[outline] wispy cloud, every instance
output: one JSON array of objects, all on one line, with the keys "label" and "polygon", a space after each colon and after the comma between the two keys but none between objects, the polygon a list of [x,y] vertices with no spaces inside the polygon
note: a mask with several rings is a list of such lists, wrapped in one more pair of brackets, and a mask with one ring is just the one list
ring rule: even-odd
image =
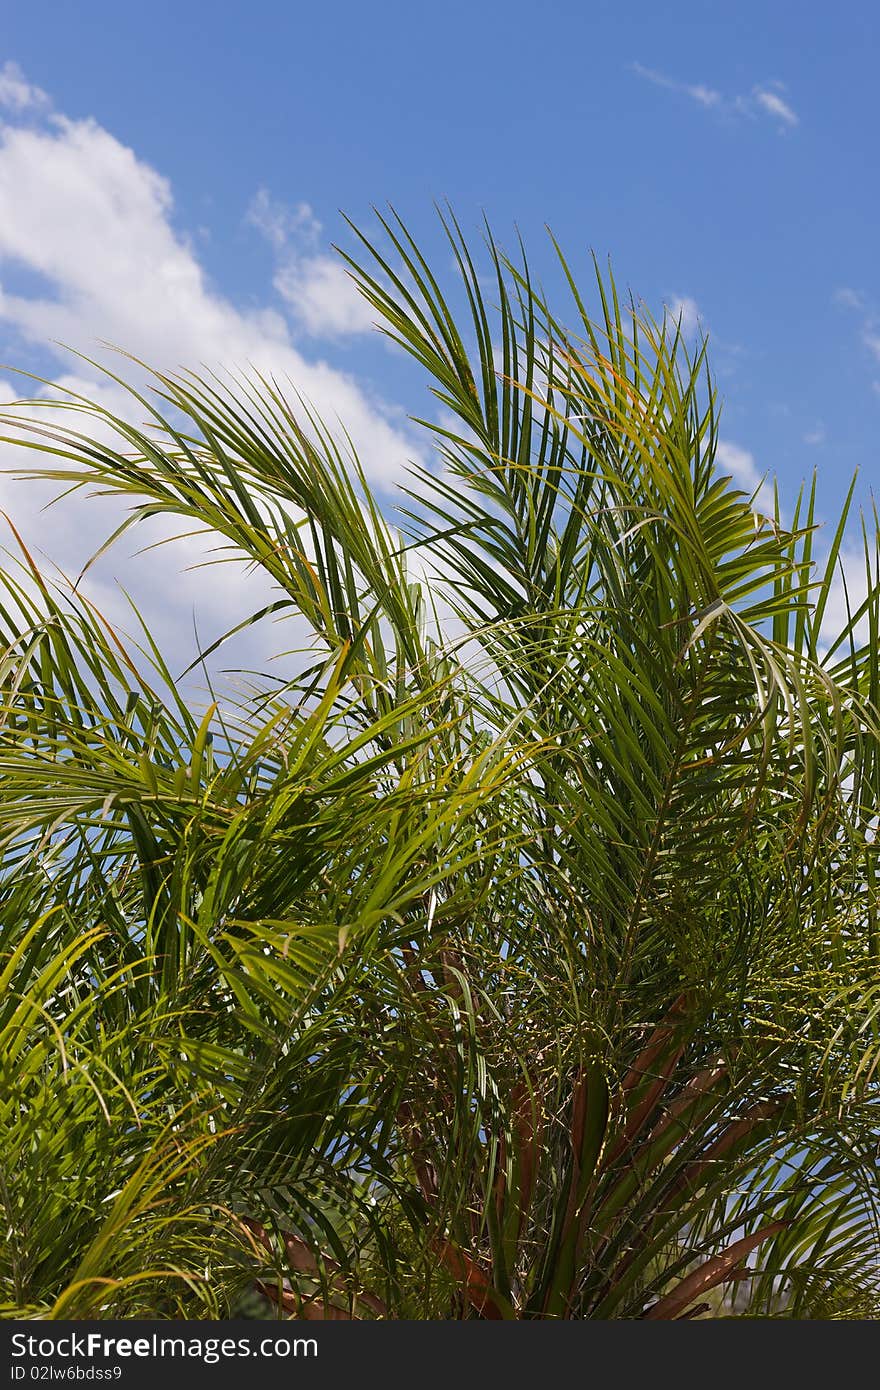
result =
[{"label": "wispy cloud", "polygon": [[723,100],[720,92],[702,83],[690,84],[676,80],[663,73],[636,62],[631,65],[633,71],[642,78],[660,87],[685,94],[704,107],[711,107],[720,104]]},{"label": "wispy cloud", "polygon": [[826,442],[826,430],[822,424],[818,424],[813,428],[806,431],[803,436],[803,443],[812,447],[820,446]]},{"label": "wispy cloud", "polygon": [[51,104],[46,92],[28,81],[18,64],[12,61],[7,61],[0,70],[0,106],[16,114],[21,114],[28,110],[46,108]]},{"label": "wispy cloud", "polygon": [[[861,342],[875,362],[880,363],[880,315],[863,292],[848,286],[842,286],[835,291],[832,297],[835,304],[858,315],[860,322],[860,336]],[[880,381],[875,380],[872,384],[875,391],[880,392]]]},{"label": "wispy cloud", "polygon": [[260,232],[277,252],[284,251],[293,240],[315,244],[321,232],[321,225],[308,202],[300,202],[290,205],[283,204],[272,198],[267,189],[261,188],[254,197],[247,211],[246,221]]},{"label": "wispy cloud", "polygon": [[880,362],[880,333],[875,329],[870,327],[866,327],[863,332],[862,337],[864,344],[877,361]]},{"label": "wispy cloud", "polygon": [[776,82],[755,85],[749,93],[727,97],[717,89],[704,82],[687,82],[635,61],[629,67],[638,77],[659,87],[686,97],[699,106],[726,116],[756,118],[763,116],[773,119],[780,131],[791,130],[799,124],[799,116],[783,94],[785,90],[783,84]]},{"label": "wispy cloud", "polygon": [[786,126],[793,127],[799,125],[799,118],[793,109],[777,92],[759,88],[755,88],[752,95],[754,102],[765,111],[771,115],[777,117]]},{"label": "wispy cloud", "polygon": [[[709,336],[707,317],[702,307],[692,295],[675,292],[668,295],[664,300],[666,332],[671,341],[678,329],[690,350],[700,346]],[[729,378],[737,373],[748,352],[742,345],[731,339],[720,336],[717,328],[712,328],[712,358],[715,371],[719,377]]]},{"label": "wispy cloud", "polygon": [[843,286],[838,288],[834,293],[833,298],[834,302],[843,307],[857,310],[861,310],[865,308],[863,295],[858,291],[850,287]]}]

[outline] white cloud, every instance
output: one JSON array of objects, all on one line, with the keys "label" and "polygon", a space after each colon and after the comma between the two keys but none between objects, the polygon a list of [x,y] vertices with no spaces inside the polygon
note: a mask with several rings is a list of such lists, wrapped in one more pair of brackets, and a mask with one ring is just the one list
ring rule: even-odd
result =
[{"label": "white cloud", "polygon": [[873,356],[880,362],[880,334],[873,325],[864,329],[863,334],[863,341]]},{"label": "white cloud", "polygon": [[709,107],[717,105],[721,100],[721,94],[714,89],[709,88],[701,83],[685,86],[685,92],[700,104]]},{"label": "white cloud", "polygon": [[[834,578],[830,587],[819,636],[821,644],[826,650],[849,625],[850,615],[856,613],[868,594],[868,580],[864,553],[851,543],[843,546],[839,554]],[[869,640],[869,624],[866,616],[856,624],[855,633],[857,643]],[[845,647],[836,651],[838,658],[846,651]]]},{"label": "white cloud", "polygon": [[242,311],[210,285],[191,245],[172,228],[172,193],[167,181],[96,123],[55,118],[50,129],[5,128],[0,146],[0,265],[21,266],[44,277],[52,292],[42,295],[5,293],[0,301],[0,321],[71,365],[53,344],[54,339],[91,353],[99,340],[110,341],[157,367],[254,367],[287,379],[331,422],[340,417],[356,443],[371,477],[384,482],[396,477],[412,452],[412,442],[399,430],[400,414],[368,398],[353,378],[322,361],[305,358],[292,344],[282,316],[272,308]]},{"label": "white cloud", "polygon": [[729,98],[704,82],[688,83],[635,61],[629,67],[638,77],[664,89],[686,96],[703,108],[729,116],[745,116],[754,118],[761,113],[777,121],[780,130],[796,127],[799,123],[799,117],[787,100],[780,94],[785,89],[781,83],[771,83],[766,86],[756,85],[748,95],[740,94]]},{"label": "white cloud", "polygon": [[299,323],[308,334],[317,337],[335,337],[371,331],[376,322],[376,312],[357,290],[350,276],[339,261],[328,256],[317,256],[287,263],[280,267],[274,281],[277,290],[289,305]]},{"label": "white cloud", "polygon": [[312,243],[316,241],[321,231],[321,225],[308,202],[300,202],[292,206],[285,205],[273,199],[266,188],[261,188],[254,197],[247,213],[246,220],[258,230],[278,252],[286,250],[292,237]]},{"label": "white cloud", "polygon": [[[241,562],[199,568],[219,539],[213,532],[174,541],[170,539],[194,528],[184,518],[163,516],[141,523],[90,569],[79,588],[111,622],[138,639],[140,629],[120,586],[132,594],[172,668],[180,671],[192,660],[197,647],[192,624],[196,621],[203,646],[241,618],[265,605],[274,596],[264,575],[246,574]],[[100,544],[115,530],[125,515],[128,504],[117,497],[100,496],[82,489],[56,502],[60,485],[51,481],[18,479],[7,472],[33,461],[10,445],[0,447],[0,506],[48,578],[72,584]],[[58,386],[83,395],[119,415],[133,417],[131,398],[119,387],[68,374],[59,378]],[[279,643],[265,632],[253,632],[236,642],[231,664],[225,651],[211,662],[215,672],[225,664],[264,666]],[[95,420],[52,409],[51,419],[119,447],[118,437]],[[0,545],[15,556],[19,552],[10,526],[1,522]],[[0,380],[0,402],[5,405],[16,394]],[[172,542],[155,551],[145,549],[164,539]]]},{"label": "white cloud", "polygon": [[29,110],[49,107],[49,99],[46,93],[27,81],[18,64],[12,61],[7,61],[0,70],[0,105],[16,114]]},{"label": "white cloud", "polygon": [[826,440],[826,432],[824,426],[820,424],[805,432],[803,436],[803,442],[809,446],[818,446],[824,444]]},{"label": "white cloud", "polygon": [[774,507],[773,486],[766,481],[756,466],[753,455],[746,449],[729,441],[718,442],[716,453],[717,466],[724,472],[729,473],[737,484],[744,490],[754,496],[754,503],[757,508],[772,514]]},{"label": "white cloud", "polygon": [[753,93],[754,101],[765,111],[772,116],[776,117],[786,126],[793,127],[799,125],[799,118],[791,106],[776,92],[764,89],[756,88]]},{"label": "white cloud", "polygon": [[[370,397],[353,377],[295,347],[283,315],[267,305],[249,311],[239,308],[210,282],[190,241],[174,227],[172,190],[167,180],[96,122],[51,115],[41,126],[12,122],[0,128],[0,277],[0,330],[8,335],[1,354],[7,362],[38,351],[49,364],[46,373],[125,414],[132,402],[97,371],[57,347],[58,340],[94,357],[99,341],[112,341],[158,369],[262,369],[304,396],[332,428],[338,420],[351,435],[369,477],[381,486],[392,483],[418,452],[401,410]],[[117,617],[124,607],[112,583],[117,575],[144,605],[147,616],[171,642],[170,660],[183,665],[193,652],[192,607],[197,605],[203,639],[211,639],[266,598],[258,580],[248,580],[238,565],[218,566],[181,578],[181,568],[203,559],[205,544],[190,540],[133,561],[125,552],[156,538],[163,527],[156,522],[151,533],[123,542],[88,575],[87,591],[100,594]],[[117,501],[88,502],[74,497],[45,512],[40,510],[56,488],[0,477],[0,500],[29,543],[42,548],[72,577],[120,519],[122,504]],[[289,213],[276,236],[311,235],[316,224],[305,203]],[[0,399],[29,394],[38,388],[2,378]],[[20,467],[26,460],[18,450],[6,448],[0,468]],[[137,375],[135,366],[111,360],[110,367],[125,376]],[[27,292],[17,289],[16,274],[27,272]],[[166,535],[184,528],[176,523],[164,525]],[[261,210],[270,227],[271,206]],[[272,646],[294,645],[274,637]]]},{"label": "white cloud", "polygon": [[834,293],[833,298],[836,303],[844,307],[856,310],[862,310],[864,307],[864,300],[862,294],[850,287],[843,286],[837,289]]},{"label": "white cloud", "polygon": [[682,334],[689,338],[695,337],[701,326],[701,316],[698,304],[692,297],[684,296],[675,296],[667,307],[671,319],[674,326],[680,324]]},{"label": "white cloud", "polygon": [[[863,293],[846,285],[835,290],[832,296],[834,303],[859,315],[860,323],[860,336],[862,344],[876,361],[880,363],[880,318],[874,305],[870,303]],[[876,381],[871,383],[874,390],[880,390],[880,385]]]},{"label": "white cloud", "polygon": [[314,252],[322,227],[307,202],[290,207],[272,198],[267,189],[261,188],[255,197],[248,212],[247,220],[261,232],[275,252],[277,264],[274,286],[288,306],[299,328],[311,337],[331,339],[371,331],[375,323],[375,312],[360,294],[340,261],[332,256]]},{"label": "white cloud", "polygon": [[703,83],[690,84],[678,81],[665,74],[636,62],[631,65],[633,71],[642,78],[658,86],[687,95],[701,106],[710,107],[719,105],[722,101],[721,93]]}]

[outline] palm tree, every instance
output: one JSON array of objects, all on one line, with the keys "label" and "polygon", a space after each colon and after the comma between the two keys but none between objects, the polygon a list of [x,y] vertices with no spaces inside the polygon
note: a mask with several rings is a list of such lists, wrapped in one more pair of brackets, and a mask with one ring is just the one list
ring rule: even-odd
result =
[{"label": "palm tree", "polygon": [[705,357],[598,276],[595,323],[569,270],[572,330],[489,237],[490,293],[454,220],[444,224],[464,288],[459,312],[402,224],[391,218],[348,266],[384,331],[424,368],[447,424],[426,424],[436,454],[402,486],[398,528],[380,510],[354,454],[272,379],[156,375],[125,419],[78,397],[63,403],[85,418],[76,431],[43,399],[6,411],[6,437],[31,450],[23,475],[125,496],[131,504],[122,532],[156,512],[217,533],[275,586],[270,612],[307,625],[311,651],[288,680],[261,679],[194,714],[147,630],[125,641],[81,594],[50,585],[22,543],[4,576],[0,777],[3,1126],[0,1195],[10,1239],[2,1260],[7,1316],[223,1315],[255,1298],[262,1315],[303,1317],[672,1318],[710,1315],[877,1316],[877,850],[880,592],[877,523],[864,523],[866,595],[837,635],[826,629],[852,494],[818,565],[815,480],[787,522],[719,473],[717,401]]}]

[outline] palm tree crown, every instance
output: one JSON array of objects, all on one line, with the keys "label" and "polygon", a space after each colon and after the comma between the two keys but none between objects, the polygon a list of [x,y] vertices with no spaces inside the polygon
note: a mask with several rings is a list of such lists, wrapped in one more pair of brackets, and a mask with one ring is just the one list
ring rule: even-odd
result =
[{"label": "palm tree crown", "polygon": [[490,291],[454,221],[444,222],[465,295],[455,311],[404,226],[391,218],[348,266],[383,330],[425,370],[447,424],[428,424],[435,455],[400,487],[399,528],[387,520],[356,459],[303,403],[268,377],[155,376],[124,419],[77,397],[78,430],[43,398],[6,411],[5,436],[30,450],[22,474],[127,497],[126,529],[159,512],[216,533],[275,587],[267,613],[296,617],[310,649],[289,679],[261,678],[196,715],[145,628],[138,643],[122,639],[83,594],[50,584],[22,543],[2,576],[0,969],[3,977],[0,1197],[10,1238],[0,1259],[7,1316],[216,1316],[255,1304],[263,1315],[312,1317],[667,1318],[713,1315],[877,1316],[877,1087],[878,527],[863,523],[867,596],[837,634],[826,630],[847,515],[816,564],[816,484],[785,519],[719,473],[717,404],[703,346],[691,353],[674,322],[657,323],[598,274],[595,323],[570,272],[572,329],[489,238]]}]

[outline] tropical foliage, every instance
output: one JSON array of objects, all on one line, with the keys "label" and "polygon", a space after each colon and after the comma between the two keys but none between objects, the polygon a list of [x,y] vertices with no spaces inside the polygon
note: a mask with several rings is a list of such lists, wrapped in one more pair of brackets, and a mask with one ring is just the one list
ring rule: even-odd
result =
[{"label": "tropical foliage", "polygon": [[390,219],[350,269],[384,331],[421,366],[442,409],[431,462],[406,479],[393,525],[356,461],[297,397],[266,377],[155,376],[124,417],[68,396],[63,417],[45,397],[6,411],[4,435],[22,445],[22,474],[127,498],[126,531],[156,513],[211,532],[273,584],[273,603],[248,621],[287,619],[309,650],[285,679],[256,675],[195,711],[147,631],[125,640],[78,589],[50,582],[18,540],[2,575],[0,775],[0,1068],[3,1309],[8,1317],[227,1316],[470,1318],[848,1317],[877,1315],[878,802],[880,775],[878,526],[864,524],[866,594],[837,634],[827,630],[847,519],[822,540],[813,486],[788,513],[741,492],[717,467],[718,407],[705,356],[598,277],[594,317],[571,276],[570,328],[491,239],[478,268],[453,221],[444,224],[461,278],[447,296],[403,226]]}]

